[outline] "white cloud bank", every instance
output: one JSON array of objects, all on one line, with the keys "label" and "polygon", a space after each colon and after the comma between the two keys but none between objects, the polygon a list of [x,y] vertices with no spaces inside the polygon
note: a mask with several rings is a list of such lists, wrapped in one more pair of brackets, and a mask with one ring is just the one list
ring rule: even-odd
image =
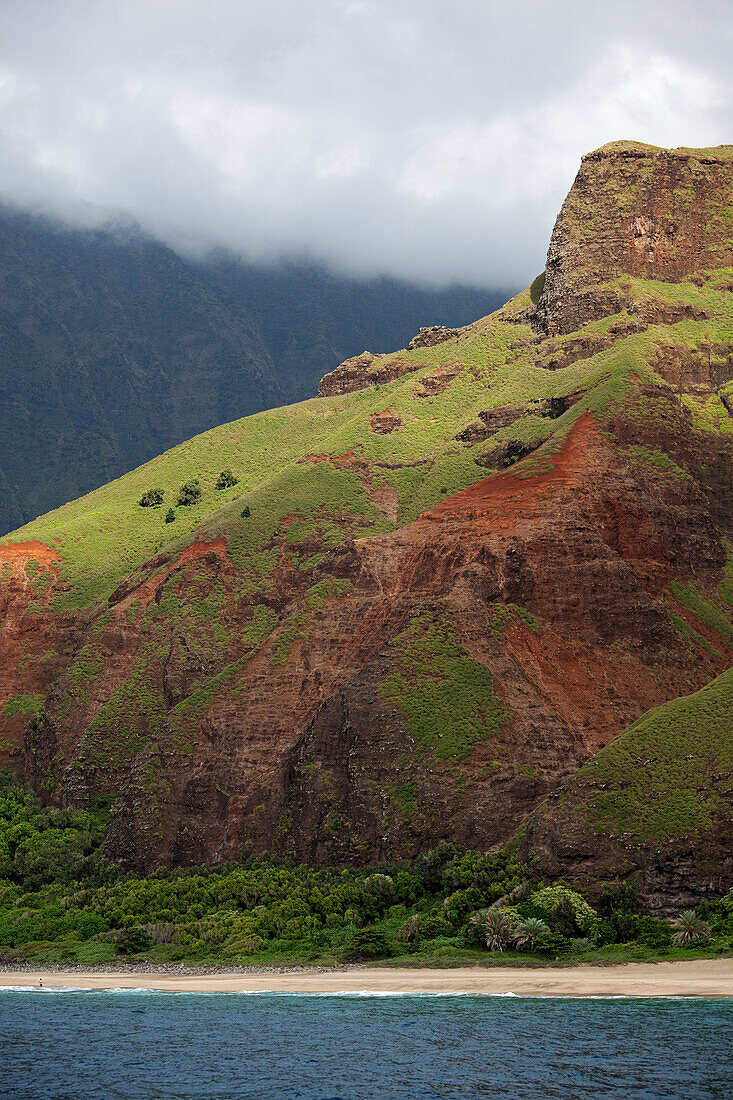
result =
[{"label": "white cloud bank", "polygon": [[730,63],[733,24],[730,1],[618,0],[610,11],[582,0],[519,0],[511,6],[491,0],[22,0],[0,0],[0,200],[88,225],[124,216],[180,249],[201,251],[222,246],[256,259],[306,252],[354,274],[385,273],[439,283],[457,279],[487,285],[526,284],[541,267],[552,223],[583,153],[612,139],[631,138],[661,145],[709,145],[733,141]]}]

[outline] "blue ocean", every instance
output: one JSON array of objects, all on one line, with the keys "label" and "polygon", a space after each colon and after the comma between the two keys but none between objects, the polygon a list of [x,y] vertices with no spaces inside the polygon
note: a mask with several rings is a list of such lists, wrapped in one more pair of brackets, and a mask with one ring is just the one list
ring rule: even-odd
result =
[{"label": "blue ocean", "polygon": [[733,1093],[733,1000],[566,999],[475,996],[387,996],[271,994],[186,994],[139,991],[55,992],[0,990],[0,1095],[6,1100],[103,1100],[125,1098],[172,1100],[251,1098],[274,1100],[410,1100],[584,1098],[653,1099],[729,1098]]}]

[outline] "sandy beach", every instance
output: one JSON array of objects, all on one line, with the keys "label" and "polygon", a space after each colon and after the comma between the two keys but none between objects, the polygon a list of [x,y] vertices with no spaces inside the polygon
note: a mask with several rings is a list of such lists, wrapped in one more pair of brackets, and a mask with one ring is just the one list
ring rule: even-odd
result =
[{"label": "sandy beach", "polygon": [[400,969],[368,967],[334,971],[307,972],[220,973],[195,975],[160,972],[98,971],[0,971],[0,988],[39,986],[40,978],[48,991],[60,988],[89,989],[145,989],[169,992],[262,992],[412,994],[505,994],[566,997],[603,996],[655,997],[674,996],[733,997],[733,958],[625,964],[616,966],[521,969],[512,968]]}]

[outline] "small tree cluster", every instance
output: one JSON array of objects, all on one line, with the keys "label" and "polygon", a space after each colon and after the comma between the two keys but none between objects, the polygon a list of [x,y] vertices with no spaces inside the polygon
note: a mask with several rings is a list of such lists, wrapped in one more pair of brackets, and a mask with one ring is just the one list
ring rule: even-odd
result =
[{"label": "small tree cluster", "polygon": [[201,491],[199,479],[195,478],[188,481],[182,485],[178,493],[177,502],[178,506],[191,506],[197,503],[201,497]]},{"label": "small tree cluster", "polygon": [[222,470],[218,476],[215,486],[216,490],[224,490],[238,484],[238,478],[235,477],[231,469],[227,468]]},{"label": "small tree cluster", "polygon": [[152,488],[143,493],[139,501],[139,505],[142,507],[152,507],[161,505],[163,503],[164,495],[164,490],[157,488]]},{"label": "small tree cluster", "polygon": [[116,940],[117,951],[121,954],[128,955],[135,954],[148,950],[154,945],[154,941],[150,934],[144,929],[139,927],[130,927],[122,930]]}]

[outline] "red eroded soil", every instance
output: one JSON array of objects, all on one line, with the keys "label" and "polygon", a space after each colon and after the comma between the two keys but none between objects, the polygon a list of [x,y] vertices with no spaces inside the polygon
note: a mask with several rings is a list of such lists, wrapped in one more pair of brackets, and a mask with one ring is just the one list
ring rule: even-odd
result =
[{"label": "red eroded soil", "polygon": [[176,560],[175,565],[183,564],[194,561],[206,555],[213,553],[220,557],[225,558],[228,556],[227,544],[223,537],[218,537],[208,541],[200,540],[191,544],[183,549]]},{"label": "red eroded soil", "polygon": [[142,582],[125,582],[114,594],[116,606],[125,612],[133,603],[139,604],[138,617],[142,616],[151,598],[163,586],[174,571],[181,566],[192,563],[213,554],[225,561],[229,561],[226,541],[220,536],[209,541],[199,540],[184,548],[177,557],[165,563],[165,572],[158,570]]},{"label": "red eroded soil", "polygon": [[27,561],[34,559],[47,570],[57,573],[60,556],[57,549],[48,547],[39,541],[33,540],[27,542],[11,544],[4,546],[0,546],[0,567],[6,563],[10,563],[14,573],[22,570],[24,573],[24,567]]},{"label": "red eroded soil", "polygon": [[336,469],[355,469],[357,473],[364,472],[369,472],[369,462],[361,455],[355,453],[353,449],[350,449],[342,455],[320,454],[310,453],[297,460],[299,464],[307,463],[316,464],[326,462],[331,462]]},{"label": "red eroded soil", "polygon": [[498,531],[512,528],[520,519],[525,520],[538,503],[550,496],[561,486],[579,480],[587,471],[587,449],[600,438],[591,413],[583,413],[569,431],[559,452],[542,458],[543,465],[552,465],[552,469],[527,476],[520,476],[526,467],[494,474],[451,496],[418,518],[413,526],[417,527],[454,518],[482,518]]},{"label": "red eroded soil", "polygon": [[[37,561],[42,572],[52,573],[53,581],[41,599],[48,601],[58,575],[60,556],[57,549],[50,549],[39,540],[0,546],[0,574],[5,581],[0,590],[0,715],[7,702],[16,696],[24,694],[45,693],[54,662],[44,660],[44,654],[52,649],[54,643],[50,642],[53,617],[49,611],[39,613],[38,606],[41,596],[36,602],[36,613],[30,620],[24,617],[27,609],[34,600],[34,589],[26,570],[27,563],[31,560]],[[11,716],[6,716],[0,741],[0,764],[5,766],[12,764],[27,716],[20,712]],[[6,565],[10,565],[10,575],[6,571]]]}]

